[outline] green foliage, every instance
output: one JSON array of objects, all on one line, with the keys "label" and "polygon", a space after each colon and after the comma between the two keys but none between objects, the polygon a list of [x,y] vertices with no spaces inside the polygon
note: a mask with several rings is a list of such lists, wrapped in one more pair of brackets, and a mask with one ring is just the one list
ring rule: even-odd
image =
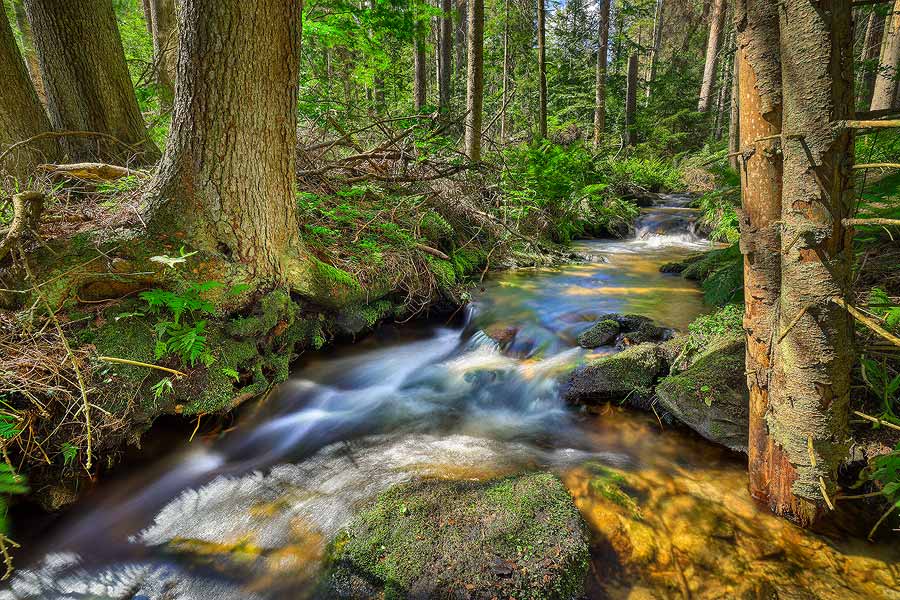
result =
[{"label": "green foliage", "polygon": [[70,442],[64,442],[60,448],[60,454],[63,459],[63,464],[67,467],[73,465],[78,453],[78,448]]},{"label": "green foliage", "polygon": [[0,437],[4,440],[9,440],[18,436],[22,431],[19,424],[19,418],[17,415],[5,412],[1,412],[0,415]]},{"label": "green foliage", "polygon": [[723,163],[709,167],[715,179],[715,189],[702,195],[699,201],[699,207],[703,213],[700,221],[710,229],[709,237],[712,241],[723,242],[733,244],[739,242],[740,236],[739,222],[737,211],[740,207],[741,199],[740,176]]},{"label": "green foliage", "polygon": [[735,335],[743,332],[743,322],[744,308],[743,304],[729,304],[720,308],[716,312],[698,317],[688,325],[689,334],[686,338],[682,353],[686,355],[692,352],[706,348],[716,339],[726,335]]},{"label": "green foliage", "polygon": [[601,162],[600,168],[607,177],[611,185],[620,190],[636,187],[655,192],[662,191],[677,191],[683,189],[684,185],[682,173],[671,161],[657,157],[643,158],[636,156],[630,156],[620,159],[607,159]]},{"label": "green foliage", "polygon": [[0,462],[0,546],[5,552],[5,547],[1,544],[8,541],[4,534],[8,531],[7,511],[8,503],[8,497],[12,495],[24,494],[29,491],[24,477],[17,474],[12,467],[6,462]]},{"label": "green foliage", "polygon": [[[877,399],[882,420],[900,424],[900,373],[895,362],[889,360],[887,356],[873,357],[863,355],[860,359],[860,374],[862,379],[871,393]],[[900,328],[900,306],[894,302],[882,288],[874,288],[869,292],[868,307],[870,312],[882,318],[882,326],[890,332],[897,332]]]}]

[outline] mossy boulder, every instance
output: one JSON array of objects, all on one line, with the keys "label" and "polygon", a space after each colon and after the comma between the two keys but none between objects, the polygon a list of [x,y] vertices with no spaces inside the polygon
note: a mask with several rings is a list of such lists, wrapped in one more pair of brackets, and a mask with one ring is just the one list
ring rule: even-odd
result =
[{"label": "mossy boulder", "polygon": [[319,597],[357,599],[380,598],[458,598],[575,599],[582,593],[590,553],[584,523],[567,490],[553,474],[534,473],[485,482],[428,480],[393,486],[364,511],[329,545],[329,567]]},{"label": "mossy boulder", "polygon": [[749,402],[745,374],[745,343],[742,335],[730,334],[717,338],[693,360],[687,369],[662,379],[655,390],[659,404],[674,417],[707,439],[737,451],[746,452],[748,442]]},{"label": "mossy boulder", "polygon": [[607,319],[599,322],[578,336],[578,343],[581,347],[591,349],[606,345],[614,341],[620,330],[620,324],[615,320],[611,319]]},{"label": "mossy boulder", "polygon": [[664,354],[657,344],[646,343],[630,347],[619,353],[591,361],[575,370],[563,385],[563,396],[569,403],[592,403],[628,399],[632,401],[639,402],[651,396],[654,384],[665,368]]}]

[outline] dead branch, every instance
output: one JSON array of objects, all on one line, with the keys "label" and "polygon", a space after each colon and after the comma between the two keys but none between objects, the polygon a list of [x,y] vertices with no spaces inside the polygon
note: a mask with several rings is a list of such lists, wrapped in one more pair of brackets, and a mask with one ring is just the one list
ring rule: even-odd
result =
[{"label": "dead branch", "polygon": [[112,135],[100,132],[88,131],[60,131],[56,132],[44,132],[13,144],[0,154],[0,163],[13,151],[21,147],[44,139],[66,137],[97,137],[109,140],[118,144],[126,148],[136,155],[143,154],[144,151],[121,140]]},{"label": "dead branch", "polygon": [[836,296],[831,298],[831,301],[844,308],[855,318],[871,330],[896,346],[900,346],[900,339],[883,328],[876,322],[868,317],[860,311],[840,297]]},{"label": "dead branch", "polygon": [[900,219],[874,218],[863,218],[859,219],[853,218],[855,219],[843,219],[842,224],[847,227],[858,225],[875,225],[896,226],[900,226]]},{"label": "dead branch", "polygon": [[34,191],[27,191],[12,196],[13,218],[4,238],[0,243],[0,261],[6,258],[10,251],[27,237],[29,233],[34,234],[37,230],[44,203],[45,197],[43,193]]},{"label": "dead branch", "polygon": [[423,244],[416,244],[415,247],[419,250],[443,260],[450,260],[450,257],[441,251]]},{"label": "dead branch", "polygon": [[50,174],[59,175],[75,179],[91,181],[107,181],[117,179],[139,173],[146,173],[146,171],[134,170],[121,166],[103,163],[87,162],[83,163],[61,164],[41,164],[37,168]]}]

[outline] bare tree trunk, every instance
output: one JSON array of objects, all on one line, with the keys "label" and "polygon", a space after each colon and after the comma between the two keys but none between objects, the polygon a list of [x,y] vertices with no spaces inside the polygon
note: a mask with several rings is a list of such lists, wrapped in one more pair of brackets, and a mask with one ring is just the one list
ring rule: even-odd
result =
[{"label": "bare tree trunk", "polygon": [[860,60],[862,66],[857,93],[857,105],[863,107],[870,107],[874,90],[880,52],[885,26],[885,16],[874,10],[870,13],[867,25]]},{"label": "bare tree trunk", "polygon": [[849,314],[831,298],[849,299],[852,256],[852,233],[842,225],[853,204],[850,175],[853,157],[853,132],[833,124],[853,117],[852,66],[851,0],[784,0],[780,14],[783,94],[784,104],[783,130],[790,133],[783,138],[784,179],[782,208],[781,285],[774,373],[767,422],[770,435],[787,459],[770,483],[769,500],[778,513],[806,526],[816,521],[835,494],[837,471],[849,448],[848,416],[853,327]]},{"label": "bare tree trunk", "polygon": [[735,172],[739,172],[740,162],[738,154],[740,147],[740,101],[741,89],[740,85],[741,71],[741,51],[738,43],[734,56],[733,63],[732,85],[730,109],[728,146],[729,152],[729,162],[730,166]]},{"label": "bare tree trunk", "polygon": [[452,0],[441,0],[442,15],[440,21],[439,50],[439,60],[440,64],[439,75],[440,79],[439,86],[439,107],[442,112],[449,112],[450,108],[451,89],[452,51],[453,34],[452,29]]},{"label": "bare tree trunk", "polygon": [[34,47],[34,41],[30,23],[28,22],[24,5],[23,0],[14,0],[13,5],[16,23],[20,31],[25,62],[29,74],[33,83],[35,91],[43,104],[46,105],[46,94],[44,88],[43,80],[41,76],[38,57]]},{"label": "bare tree trunk", "polygon": [[[384,80],[380,71],[377,66],[373,75],[373,100],[375,112],[379,114],[383,112],[385,107],[385,101]],[[377,0],[369,0],[369,8],[374,11],[377,5]]]},{"label": "bare tree trunk", "polygon": [[649,101],[651,97],[652,85],[655,80],[658,60],[658,54],[660,49],[663,26],[663,12],[665,4],[665,0],[657,0],[654,22],[653,37],[652,45],[650,51],[649,61],[646,78],[646,99]]},{"label": "bare tree trunk", "polygon": [[503,44],[503,61],[502,84],[501,109],[501,125],[500,138],[501,144],[505,144],[507,137],[507,109],[509,89],[510,64],[509,47],[509,26],[510,8],[509,4],[510,0],[504,0],[504,21]]},{"label": "bare tree trunk", "polygon": [[750,493],[756,500],[770,504],[774,512],[780,512],[770,501],[770,483],[778,477],[778,471],[785,460],[781,448],[774,443],[766,422],[770,394],[774,328],[781,285],[780,224],[782,205],[782,160],[778,139],[759,140],[781,134],[782,106],[779,19],[777,5],[757,0],[736,0],[735,21],[739,50],[739,125],[740,149],[745,152],[741,165],[742,211],[740,216],[741,250],[744,256],[745,313],[743,323],[746,335],[746,366],[750,413],[748,447]]},{"label": "bare tree trunk", "polygon": [[469,159],[476,162],[481,161],[481,139],[483,100],[483,45],[484,23],[484,0],[471,0],[468,9],[468,60],[467,83],[467,111],[465,125],[465,141],[466,153]]},{"label": "bare tree trunk", "polygon": [[160,112],[166,113],[171,109],[174,95],[177,61],[177,39],[175,7],[175,0],[150,0],[151,7],[153,35],[152,34],[156,81],[160,102]]},{"label": "bare tree trunk", "polygon": [[295,149],[300,40],[301,1],[297,0],[182,0],[178,25],[180,36],[177,85],[172,131],[149,198],[152,213],[150,228],[158,233],[184,239],[191,247],[215,253],[240,264],[259,280],[283,282],[291,277],[290,267],[300,245],[295,204]]},{"label": "bare tree trunk", "polygon": [[[5,151],[10,145],[50,130],[50,124],[28,74],[5,12],[0,11],[0,79],[3,83],[3,92],[0,96],[0,152]],[[57,146],[53,140],[31,144],[19,151],[14,151],[6,157],[0,167],[0,175],[6,174],[19,178],[25,178],[39,162],[55,159]],[[0,192],[4,187],[4,181],[0,177]]]},{"label": "bare tree trunk", "polygon": [[547,87],[546,72],[545,23],[546,19],[545,10],[545,0],[538,0],[537,7],[537,37],[538,59],[539,94],[538,135],[538,139],[542,140],[547,137],[547,100],[548,96]]},{"label": "bare tree trunk", "polygon": [[457,77],[460,81],[463,75],[467,70],[466,51],[466,37],[468,24],[467,11],[467,0],[456,0],[457,20],[457,24],[455,33],[456,61],[456,69]]},{"label": "bare tree trunk", "polygon": [[595,101],[593,146],[596,151],[600,146],[605,128],[606,114],[606,84],[609,38],[610,10],[611,0],[601,0],[599,11],[598,40],[598,52],[595,73]]},{"label": "bare tree trunk", "polygon": [[726,8],[726,0],[714,0],[712,15],[710,21],[710,31],[707,46],[704,72],[698,107],[698,112],[705,113],[709,111],[713,97],[718,58],[724,27]]},{"label": "bare tree trunk", "polygon": [[[108,0],[84,0],[77,2],[62,2],[55,0],[26,0],[26,13],[31,24],[47,96],[47,108],[52,126],[59,130],[86,130],[108,134],[141,150],[137,160],[144,163],[156,162],[160,152],[149,138],[136,99],[128,71],[112,5]],[[99,158],[121,159],[120,148],[97,157],[96,142],[71,136],[62,143],[71,160],[88,160]]]},{"label": "bare tree trunk", "polygon": [[875,80],[871,106],[871,110],[881,110],[893,108],[896,101],[897,79],[900,68],[900,0],[896,0],[893,7],[893,11],[889,18],[889,25],[887,25],[882,44],[880,63]]},{"label": "bare tree trunk", "polygon": [[626,99],[625,124],[625,132],[626,144],[633,147],[637,142],[636,120],[637,98],[638,68],[638,55],[636,52],[631,54],[628,64]]},{"label": "bare tree trunk", "polygon": [[145,24],[148,32],[152,40],[153,32],[153,22],[152,13],[151,0],[142,0],[142,6],[145,19]]},{"label": "bare tree trunk", "polygon": [[415,35],[414,42],[414,108],[416,112],[422,111],[426,105],[427,97],[427,74],[425,44],[424,33],[418,30]]}]

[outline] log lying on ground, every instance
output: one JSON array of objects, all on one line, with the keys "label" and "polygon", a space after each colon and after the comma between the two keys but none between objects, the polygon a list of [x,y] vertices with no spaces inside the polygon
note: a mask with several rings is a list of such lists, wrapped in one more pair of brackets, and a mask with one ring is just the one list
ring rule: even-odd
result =
[{"label": "log lying on ground", "polygon": [[64,176],[69,178],[90,181],[108,181],[143,172],[143,171],[129,169],[121,166],[103,163],[83,162],[85,163],[59,164],[43,164],[38,166],[38,169],[51,174]]},{"label": "log lying on ground", "polygon": [[4,236],[0,243],[0,261],[4,260],[13,247],[25,239],[29,233],[36,232],[44,204],[44,194],[36,191],[27,191],[12,196],[13,218],[9,228],[5,231],[0,229],[0,235]]}]

